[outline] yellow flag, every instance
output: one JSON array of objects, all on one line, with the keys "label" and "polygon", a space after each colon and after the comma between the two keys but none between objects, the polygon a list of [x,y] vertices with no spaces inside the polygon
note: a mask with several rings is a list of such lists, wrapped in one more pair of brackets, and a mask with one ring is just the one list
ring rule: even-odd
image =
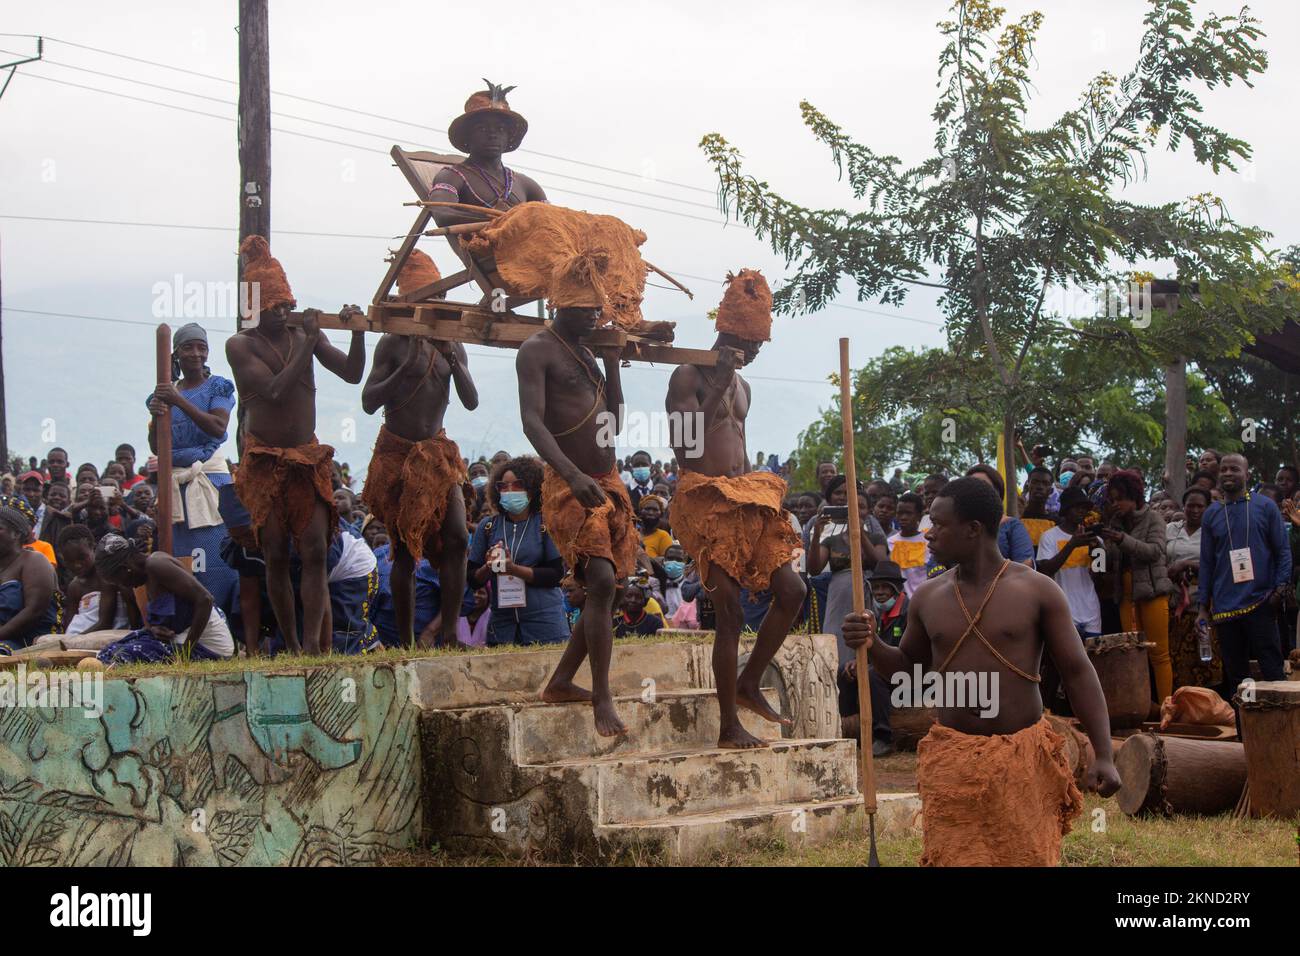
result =
[{"label": "yellow flag", "polygon": [[[999,434],[997,445],[997,469],[1004,481],[1004,486],[1009,494],[1018,491],[1018,485],[1015,481],[1014,455],[1011,453],[1006,434],[1003,432]],[[1006,500],[1004,499],[1004,512],[1006,507]]]}]

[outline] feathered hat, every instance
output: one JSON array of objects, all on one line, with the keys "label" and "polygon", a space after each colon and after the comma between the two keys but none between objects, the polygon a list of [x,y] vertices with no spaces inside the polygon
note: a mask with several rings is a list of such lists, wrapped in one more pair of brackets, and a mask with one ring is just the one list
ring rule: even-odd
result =
[{"label": "feathered hat", "polygon": [[771,335],[773,297],[767,282],[758,270],[743,269],[737,274],[727,273],[725,293],[717,311],[716,326],[718,331],[729,333],[745,341],[756,342],[770,341]]},{"label": "feathered hat", "polygon": [[510,109],[505,96],[516,86],[502,87],[484,79],[488,89],[472,94],[467,100],[462,115],[453,120],[449,127],[448,137],[453,146],[462,152],[469,153],[468,132],[474,118],[489,112],[505,117],[510,122],[511,128],[510,140],[506,148],[507,152],[517,149],[528,129],[527,121],[519,114]]},{"label": "feathered hat", "polygon": [[267,240],[263,236],[249,235],[242,244],[239,251],[243,261],[243,280],[250,285],[257,282],[259,308],[264,312],[286,302],[292,308],[296,307],[296,302],[283,269],[278,261],[271,254]]},{"label": "feathered hat", "polygon": [[397,289],[399,296],[439,281],[442,277],[436,265],[428,255],[420,250],[414,248],[396,277]]}]

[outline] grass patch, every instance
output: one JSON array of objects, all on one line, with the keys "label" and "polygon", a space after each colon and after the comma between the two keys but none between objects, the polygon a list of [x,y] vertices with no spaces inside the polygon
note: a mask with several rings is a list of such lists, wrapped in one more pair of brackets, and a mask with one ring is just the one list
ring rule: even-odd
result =
[{"label": "grass patch", "polygon": [[[1205,817],[1133,818],[1121,812],[1115,802],[1086,794],[1085,810],[1063,842],[1061,865],[1075,867],[1214,867],[1295,866],[1297,858],[1297,827],[1300,821],[1237,819],[1226,816]],[[866,867],[870,850],[864,829],[855,826],[820,846],[793,847],[780,840],[761,846],[720,848],[694,865],[709,867],[767,866],[776,867]],[[394,854],[383,859],[385,865],[449,867],[537,865],[530,861],[486,854],[457,856],[435,847]],[[918,834],[877,839],[878,856],[884,867],[918,866],[922,851],[922,837]],[[647,855],[637,856],[614,865],[662,866]],[[1105,832],[1093,831],[1094,810],[1104,810]]]},{"label": "grass patch", "polygon": [[[498,655],[563,649],[563,644],[546,645],[480,647],[470,650],[440,649],[385,649],[362,655],[301,655],[281,654],[274,657],[250,657],[239,656],[217,661],[194,661],[163,664],[149,663],[118,665],[104,671],[106,679],[134,679],[163,675],[187,676],[238,673],[247,671],[268,672],[291,672],[309,668],[332,667],[352,667],[361,664],[396,663],[427,658]],[[615,647],[672,643],[704,644],[712,642],[714,632],[662,631],[653,635],[619,638],[614,641]]]}]

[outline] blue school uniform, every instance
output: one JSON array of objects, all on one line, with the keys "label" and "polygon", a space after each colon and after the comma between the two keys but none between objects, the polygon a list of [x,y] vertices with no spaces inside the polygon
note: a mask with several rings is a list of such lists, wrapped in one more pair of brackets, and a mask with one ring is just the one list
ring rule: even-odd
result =
[{"label": "blue school uniform", "polygon": [[[96,658],[106,664],[161,663],[170,662],[175,658],[180,645],[162,641],[146,628],[133,631],[118,641],[101,649]],[[178,635],[186,635],[193,621],[193,605],[169,592],[162,592],[147,603],[145,616],[148,624],[168,628]],[[219,660],[223,658],[197,642],[189,647],[190,660]],[[214,605],[211,612],[212,616],[223,617],[222,610]]]},{"label": "blue school uniform", "polygon": [[[386,647],[395,648],[401,646],[395,623],[395,611],[392,600],[391,577],[393,564],[391,543],[375,549],[374,553],[377,561],[378,589],[372,616],[378,631],[379,639]],[[441,604],[441,588],[438,574],[425,558],[421,558],[415,569],[414,609],[413,622],[416,638],[439,612]]]}]

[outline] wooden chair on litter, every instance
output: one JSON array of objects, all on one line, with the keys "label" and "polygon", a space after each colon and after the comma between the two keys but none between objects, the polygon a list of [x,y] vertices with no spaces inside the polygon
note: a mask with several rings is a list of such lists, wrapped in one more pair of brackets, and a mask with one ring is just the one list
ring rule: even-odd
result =
[{"label": "wooden chair on litter", "polygon": [[[392,292],[396,278],[423,234],[433,221],[433,208],[422,206],[411,228],[394,256],[389,268],[374,297],[374,304],[394,303],[411,304],[432,301],[434,297],[471,283],[476,284],[486,298],[491,299],[495,290],[506,288],[506,283],[490,265],[468,253],[455,235],[447,235],[450,245],[465,266],[462,270],[423,287],[400,294]],[[421,202],[434,201],[433,180],[446,167],[463,163],[466,157],[456,154],[442,154],[425,151],[407,151],[395,145],[390,152],[395,164],[403,174]],[[537,300],[541,312],[540,299],[511,295],[505,302],[507,312]],[[537,319],[515,313],[516,319],[523,321],[541,321],[540,315]]]}]

